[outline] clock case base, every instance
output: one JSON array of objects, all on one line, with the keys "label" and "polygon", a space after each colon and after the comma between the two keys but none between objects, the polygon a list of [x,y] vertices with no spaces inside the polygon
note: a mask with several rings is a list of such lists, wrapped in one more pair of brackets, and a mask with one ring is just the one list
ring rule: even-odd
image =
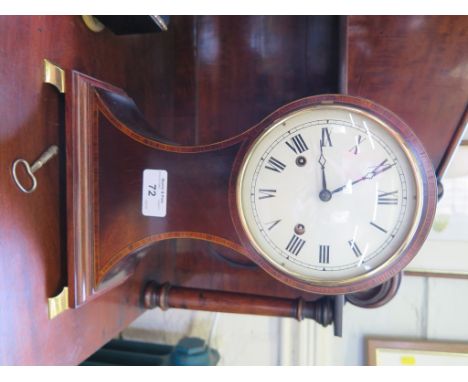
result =
[{"label": "clock case base", "polygon": [[[134,102],[123,90],[75,71],[68,71],[66,77],[66,160],[68,277],[70,306],[76,308],[125,281],[143,256],[150,255],[161,259],[161,267],[155,271],[153,286],[169,282],[177,287],[184,287],[200,295],[205,289],[237,295],[247,306],[242,312],[257,314],[261,305],[267,302],[290,304],[299,301],[314,302],[324,296],[303,291],[278,282],[249,259],[249,255],[239,241],[229,211],[229,195],[230,175],[236,156],[245,138],[243,134],[215,144],[200,146],[176,146],[155,135]],[[142,174],[145,169],[165,170],[168,174],[167,217],[148,217],[141,214],[142,194]],[[368,293],[374,305],[377,294],[382,302],[390,300],[399,288],[384,288],[380,286],[373,289],[381,292]],[[217,303],[216,298],[207,305],[207,310],[231,311]],[[186,245],[187,241],[182,239],[197,239],[199,248]],[[273,308],[269,312],[274,315],[282,315]],[[150,294],[151,288],[146,287],[144,294]],[[177,307],[185,306],[179,298]],[[360,300],[360,306],[365,306],[365,298]],[[290,317],[298,316],[292,308]],[[396,285],[392,278],[388,284]],[[148,308],[156,305],[147,304]]]}]

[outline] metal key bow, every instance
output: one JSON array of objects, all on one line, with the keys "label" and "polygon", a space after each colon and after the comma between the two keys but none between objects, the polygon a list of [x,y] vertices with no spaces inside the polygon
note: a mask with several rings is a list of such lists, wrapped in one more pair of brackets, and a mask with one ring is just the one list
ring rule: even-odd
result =
[{"label": "metal key bow", "polygon": [[[25,193],[31,193],[36,190],[37,184],[37,180],[34,174],[39,169],[47,162],[58,153],[58,146],[54,145],[50,147],[31,165],[24,159],[18,159],[13,162],[12,168],[12,172],[13,178],[16,184],[21,191]],[[17,175],[17,167],[20,163],[24,165],[27,173],[32,181],[32,186],[29,188],[24,187],[19,179]]]}]

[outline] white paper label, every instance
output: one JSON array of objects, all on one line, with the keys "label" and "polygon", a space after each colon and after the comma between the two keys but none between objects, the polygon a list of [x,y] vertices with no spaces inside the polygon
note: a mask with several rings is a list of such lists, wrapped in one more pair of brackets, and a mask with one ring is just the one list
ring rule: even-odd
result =
[{"label": "white paper label", "polygon": [[146,216],[162,217],[166,217],[167,195],[167,189],[168,173],[164,170],[159,170],[147,169],[143,171],[142,207],[142,214]]}]

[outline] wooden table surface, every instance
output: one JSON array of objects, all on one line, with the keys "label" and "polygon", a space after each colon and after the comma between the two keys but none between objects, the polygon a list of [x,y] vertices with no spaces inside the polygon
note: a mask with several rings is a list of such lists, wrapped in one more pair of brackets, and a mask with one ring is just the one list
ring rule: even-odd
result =
[{"label": "wooden table surface", "polygon": [[[0,364],[77,364],[126,327],[142,312],[140,296],[145,281],[155,277],[184,286],[211,286],[201,268],[198,278],[189,277],[195,252],[202,258],[210,256],[205,246],[199,243],[162,243],[140,263],[135,273],[127,282],[77,310],[69,310],[52,320],[48,320],[47,299],[59,293],[66,284],[66,237],[65,216],[63,102],[54,87],[42,83],[42,60],[46,58],[66,68],[72,68],[124,89],[135,100],[150,123],[167,137],[183,144],[212,142],[246,129],[284,103],[309,95],[339,91],[336,62],[340,52],[333,42],[338,36],[330,19],[299,17],[172,17],[170,32],[148,35],[115,36],[107,30],[97,34],[88,30],[78,16],[36,16],[32,17],[0,17],[0,221]],[[346,72],[349,93],[371,98],[396,112],[414,128],[428,149],[436,169],[440,165],[447,147],[451,144],[455,125],[459,124],[466,106],[468,83],[466,72],[468,44],[467,17],[450,18],[442,17],[380,18],[350,17],[348,21],[347,49],[349,62]],[[51,144],[58,144],[62,152],[37,172],[38,188],[33,194],[22,194],[13,183],[10,168],[14,159],[23,158],[32,163]],[[320,59],[313,55],[319,41],[305,37],[326,33],[329,39],[325,48],[334,53]]]}]

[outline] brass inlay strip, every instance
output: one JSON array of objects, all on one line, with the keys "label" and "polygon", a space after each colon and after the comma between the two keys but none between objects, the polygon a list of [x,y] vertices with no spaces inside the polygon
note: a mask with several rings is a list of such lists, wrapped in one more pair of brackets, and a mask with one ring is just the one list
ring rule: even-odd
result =
[{"label": "brass inlay strip", "polygon": [[57,316],[65,311],[69,308],[68,291],[68,287],[64,287],[64,288],[61,293],[54,297],[48,299],[48,309],[49,319],[53,319]]},{"label": "brass inlay strip", "polygon": [[93,32],[98,33],[104,30],[105,28],[104,24],[101,23],[98,19],[91,15],[81,15],[82,19],[88,29],[89,29]]},{"label": "brass inlay strip", "polygon": [[164,20],[161,16],[157,15],[151,15],[150,17],[154,20],[157,25],[163,30],[161,31],[167,31],[168,29],[168,27]]},{"label": "brass inlay strip", "polygon": [[44,82],[52,85],[56,87],[60,93],[65,93],[65,74],[64,70],[55,64],[44,58]]}]

